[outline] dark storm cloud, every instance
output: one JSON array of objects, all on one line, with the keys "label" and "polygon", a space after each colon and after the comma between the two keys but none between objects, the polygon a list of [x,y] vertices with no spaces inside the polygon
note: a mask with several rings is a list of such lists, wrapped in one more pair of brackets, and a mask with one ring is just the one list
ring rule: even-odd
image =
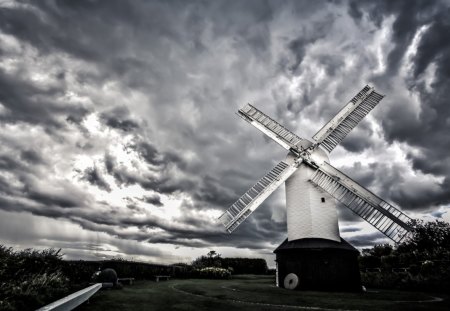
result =
[{"label": "dark storm cloud", "polygon": [[115,110],[108,114],[109,113],[103,113],[101,116],[106,125],[112,128],[119,129],[125,132],[129,132],[139,128],[139,126],[137,122],[128,118],[128,113],[127,113],[122,110],[118,109],[119,110]]},{"label": "dark storm cloud", "polygon": [[85,170],[82,178],[89,182],[90,184],[95,185],[101,189],[110,192],[111,188],[107,181],[105,180],[97,168],[95,166],[91,168],[88,168]]},{"label": "dark storm cloud", "polygon": [[114,177],[117,184],[120,185],[132,185],[137,183],[141,179],[139,175],[130,172],[124,168],[119,168],[116,160],[115,157],[109,154],[105,154],[104,163],[105,163],[105,167],[108,173]]},{"label": "dark storm cloud", "polygon": [[[378,3],[357,1],[350,4],[350,13],[360,21],[363,13],[379,24],[390,15],[396,16],[392,27],[395,47],[388,55],[388,70],[381,78],[387,90],[394,73],[399,67],[406,57],[405,52],[416,34],[424,26],[428,27],[423,33],[419,40],[416,52],[412,59],[413,70],[411,75],[406,81],[410,90],[417,93],[420,99],[420,113],[415,112],[407,102],[398,102],[392,105],[382,122],[384,133],[389,141],[397,141],[406,143],[411,146],[418,148],[419,152],[408,154],[409,158],[412,162],[413,168],[427,174],[432,174],[438,176],[445,176],[444,182],[439,184],[439,188],[432,191],[424,188],[423,192],[414,192],[406,188],[391,194],[391,198],[405,206],[413,208],[417,207],[422,208],[450,203],[450,196],[448,190],[448,177],[450,173],[448,147],[450,143],[450,124],[448,120],[450,109],[446,96],[450,91],[450,45],[448,39],[450,28],[448,17],[450,10],[450,4],[445,1],[384,1]],[[435,66],[434,77],[429,88],[424,80],[425,70],[431,66]]]},{"label": "dark storm cloud", "polygon": [[[104,161],[107,172],[114,177],[117,185],[140,185],[143,189],[155,191],[164,194],[171,194],[175,192],[181,192],[185,191],[189,192],[191,189],[195,189],[195,183],[191,178],[183,176],[177,176],[176,172],[178,168],[177,164],[182,163],[181,159],[175,156],[170,153],[166,154],[161,154],[150,144],[144,143],[139,146],[145,146],[144,158],[147,163],[154,165],[144,172],[132,171],[120,164],[112,154],[105,154]],[[173,172],[172,166],[175,167]],[[142,149],[137,150],[142,151]]]},{"label": "dark storm cloud", "polygon": [[[1,28],[6,32],[12,34],[16,37],[35,46],[43,53],[50,53],[60,49],[83,59],[98,60],[104,56],[104,50],[119,48],[118,40],[109,40],[101,34],[108,33],[116,37],[120,23],[115,23],[110,20],[113,16],[119,18],[119,22],[123,22],[122,18],[133,18],[132,6],[121,6],[120,4],[109,6],[104,2],[98,2],[82,1],[77,4],[65,1],[30,3],[26,1],[20,1],[28,6],[24,7],[3,8],[0,12]],[[104,17],[100,20],[94,17],[100,14]],[[64,32],[59,31],[64,24]],[[100,44],[95,40],[102,39]],[[102,9],[106,14],[101,14]],[[83,19],[83,23],[78,22]]]},{"label": "dark storm cloud", "polygon": [[[215,37],[236,35],[237,44],[242,44],[251,49],[252,53],[261,55],[266,52],[270,43],[266,24],[272,17],[274,6],[268,1],[250,1],[229,3],[221,1],[212,2],[209,6],[203,6],[201,2],[174,2],[170,5],[157,1],[137,1],[132,6],[119,1],[82,1],[75,4],[67,1],[37,2],[22,1],[27,7],[2,8],[0,15],[2,22],[0,26],[5,32],[33,45],[42,53],[64,52],[78,58],[92,62],[101,67],[104,74],[113,75],[132,87],[146,86],[155,87],[162,80],[173,79],[172,75],[176,73],[177,68],[165,68],[150,61],[154,57],[163,58],[167,50],[173,47],[181,47],[191,54],[207,50],[198,34],[205,30],[206,23],[204,16],[214,17],[215,21],[211,30]],[[148,59],[134,53],[129,53],[129,49],[136,51],[149,43],[155,46],[155,40],[161,42],[161,48],[156,45],[153,57]],[[131,38],[124,45],[124,37]],[[139,27],[135,27],[135,23],[139,23]]]},{"label": "dark storm cloud", "polygon": [[[308,45],[313,43],[318,40],[323,39],[330,30],[335,18],[331,13],[322,20],[314,22],[310,27],[315,30],[312,32],[308,32],[304,31],[299,37],[289,42],[288,47],[295,57],[295,60],[293,64],[288,66],[289,71],[291,71],[295,75],[300,75],[302,72],[298,72],[299,68],[302,63],[306,53],[306,49]],[[331,57],[326,58],[321,58],[325,60],[324,63],[329,70],[329,73],[334,73],[334,68],[339,66],[333,62]]]},{"label": "dark storm cloud", "polygon": [[44,163],[44,161],[40,154],[34,150],[30,149],[28,150],[23,150],[20,155],[20,158],[25,161],[35,165]]},{"label": "dark storm cloud", "polygon": [[[213,241],[220,241],[224,236],[224,232],[217,230],[216,226],[211,226],[211,223],[193,216],[188,213],[185,214],[180,221],[176,223],[162,219],[153,216],[149,216],[144,218],[140,217],[139,218],[125,215],[112,218],[108,215],[96,214],[88,218],[73,217],[73,222],[78,223],[83,228],[95,231],[102,231],[114,236],[125,239],[131,239],[139,241],[146,241],[150,243],[159,244],[165,243],[193,247],[206,247]],[[132,233],[121,230],[121,227],[125,229],[131,227],[137,227],[141,231]],[[158,234],[148,234],[147,229],[159,229]]]},{"label": "dark storm cloud", "polygon": [[[434,19],[435,16],[440,9],[445,8],[444,1],[440,1],[432,2],[419,0],[407,1],[391,1],[388,0],[384,1],[373,2],[369,1],[349,1],[349,11],[350,15],[360,22],[364,15],[375,23],[379,27],[386,18],[392,15],[395,19],[392,27],[394,48],[390,52],[388,56],[388,69],[384,77],[392,76],[398,71],[400,63],[418,28]],[[386,86],[390,84],[385,82]]]},{"label": "dark storm cloud", "polygon": [[60,128],[65,124],[56,118],[59,116],[74,116],[77,118],[82,118],[87,113],[87,109],[80,105],[73,105],[67,104],[63,105],[55,99],[63,94],[65,88],[57,87],[39,87],[26,80],[22,77],[15,75],[11,75],[0,69],[0,85],[2,86],[0,90],[0,101],[7,110],[5,114],[0,115],[0,120],[4,122],[26,122],[40,125],[52,128],[53,127]]},{"label": "dark storm cloud", "polygon": [[132,120],[122,120],[115,117],[110,116],[110,117],[103,116],[106,122],[104,123],[109,126],[113,128],[120,129],[125,132],[129,132],[139,127],[137,123]]},{"label": "dark storm cloud", "polygon": [[180,156],[173,152],[162,152],[158,151],[156,147],[150,143],[145,141],[137,143],[136,145],[130,145],[130,148],[136,150],[143,159],[149,164],[156,166],[166,166],[170,164],[176,165],[178,167],[184,168],[186,164]]},{"label": "dark storm cloud", "polygon": [[151,195],[148,195],[144,196],[141,200],[152,205],[157,206],[163,206],[163,203],[161,201],[161,197],[159,195],[155,194]]},{"label": "dark storm cloud", "polygon": [[[448,61],[450,49],[450,43],[446,40],[450,25],[447,17],[450,12],[450,7],[448,6],[443,8],[433,19],[426,34],[422,39],[419,44],[417,52],[415,56],[415,60],[414,75],[417,77],[423,73],[431,62],[436,62],[442,65],[448,65]],[[448,76],[448,66],[439,66],[437,69],[437,73],[440,78],[439,80]]]},{"label": "dark storm cloud", "polygon": [[[368,189],[370,189],[383,199],[387,199],[403,209],[408,211],[421,210],[426,210],[433,206],[445,205],[450,198],[448,190],[448,178],[443,181],[430,186],[429,181],[416,177],[407,175],[405,168],[389,162],[372,163],[365,165],[359,162],[355,162],[352,166],[345,166],[340,169],[350,176],[354,180]],[[341,215],[346,220],[356,219],[355,216],[343,211]]]},{"label": "dark storm cloud", "polygon": [[[139,142],[134,145],[129,146],[131,149],[136,150],[141,158],[152,167],[156,174],[146,176],[130,171],[119,165],[112,155],[105,155],[105,166],[109,174],[115,177],[118,184],[140,184],[144,189],[151,190],[164,194],[170,194],[174,192],[182,192],[190,194],[198,203],[197,208],[204,208],[229,206],[233,203],[239,193],[242,192],[242,188],[235,187],[237,191],[230,191],[228,183],[223,184],[224,180],[230,179],[230,181],[235,183],[235,175],[228,176],[224,174],[219,178],[207,175],[199,176],[200,178],[177,177],[176,171],[182,169],[192,173],[185,160],[178,155],[172,152],[164,152],[158,151],[156,147],[148,142]],[[175,168],[175,172],[170,170],[170,167]]]},{"label": "dark storm cloud", "polygon": [[11,156],[7,155],[0,155],[0,168],[6,170],[18,170],[25,169],[24,165]]},{"label": "dark storm cloud", "polygon": [[206,175],[201,180],[199,185],[193,195],[195,199],[201,202],[205,202],[213,204],[217,206],[228,206],[232,204],[236,199],[236,194],[231,192],[227,187],[223,185],[221,179]]},{"label": "dark storm cloud", "polygon": [[43,206],[47,206],[55,211],[59,210],[62,214],[66,213],[61,210],[62,209],[88,206],[91,200],[91,196],[86,193],[82,190],[78,188],[68,181],[63,179],[58,181],[56,185],[48,184],[43,186],[40,181],[30,174],[29,176],[25,175],[20,178],[23,185],[21,188],[24,197],[29,199]]},{"label": "dark storm cloud", "polygon": [[61,194],[56,194],[43,192],[30,189],[25,189],[28,198],[32,200],[40,203],[44,205],[57,206],[65,208],[75,207],[80,205],[80,197],[67,196],[65,193]]},{"label": "dark storm cloud", "polygon": [[360,153],[369,148],[373,145],[372,137],[373,131],[368,123],[363,121],[344,139],[340,145],[348,151],[355,153]]},{"label": "dark storm cloud", "polygon": [[446,177],[442,183],[438,183],[436,188],[431,188],[425,183],[420,183],[414,187],[406,187],[397,191],[393,192],[390,197],[394,202],[398,202],[407,209],[410,210],[418,209],[421,210],[428,210],[433,207],[447,205],[450,201],[450,178]]},{"label": "dark storm cloud", "polygon": [[361,162],[356,162],[351,164],[351,166],[347,166],[341,167],[341,171],[350,176],[354,180],[361,185],[367,188],[372,188],[374,182],[377,176],[381,173],[385,174],[385,171],[376,171],[378,164],[374,163],[369,164],[369,167],[365,168]]}]

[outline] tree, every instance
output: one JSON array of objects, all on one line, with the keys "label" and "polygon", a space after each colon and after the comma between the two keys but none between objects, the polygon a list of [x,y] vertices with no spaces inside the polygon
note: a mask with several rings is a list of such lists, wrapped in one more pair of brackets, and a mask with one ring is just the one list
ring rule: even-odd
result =
[{"label": "tree", "polygon": [[440,256],[444,255],[448,256],[450,252],[450,224],[444,221],[437,220],[433,222],[425,222],[421,220],[412,220],[409,224],[413,229],[408,239],[397,247],[397,252],[401,253],[410,252],[416,252],[427,253],[431,256]]},{"label": "tree", "polygon": [[218,254],[216,251],[212,250],[207,253],[207,257],[212,260],[213,259],[222,257],[221,256],[221,254]]},{"label": "tree", "polygon": [[393,249],[390,245],[377,245],[370,249],[363,250],[360,262],[362,269],[375,267],[377,264],[381,271],[374,273],[361,273],[363,282],[369,286],[388,288],[419,289],[430,291],[447,291],[450,287],[450,224],[444,221],[438,220],[431,222],[425,222],[421,220],[412,220],[409,224],[412,229],[407,238]]},{"label": "tree", "polygon": [[378,244],[380,245],[375,245],[373,248],[369,249],[363,249],[362,253],[363,253],[364,256],[369,255],[377,257],[387,256],[391,254],[393,250],[393,249],[392,245],[388,244]]},{"label": "tree", "polygon": [[197,269],[201,269],[207,267],[220,267],[222,266],[221,262],[222,262],[221,254],[220,254],[213,250],[212,250],[208,252],[206,256],[201,256],[197,258],[192,262],[192,266]]},{"label": "tree", "polygon": [[388,244],[375,245],[372,249],[363,249],[360,259],[361,268],[388,267],[407,267],[411,265],[418,265],[427,260],[441,261],[450,260],[450,224],[446,222],[439,220],[431,222],[425,222],[421,220],[412,220],[409,224],[413,229],[406,240],[394,248]]}]

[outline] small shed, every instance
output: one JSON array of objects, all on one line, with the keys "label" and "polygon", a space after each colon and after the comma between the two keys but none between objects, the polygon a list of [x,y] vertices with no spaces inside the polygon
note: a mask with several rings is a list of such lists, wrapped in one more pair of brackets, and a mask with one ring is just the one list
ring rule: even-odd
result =
[{"label": "small shed", "polygon": [[339,242],[326,239],[314,238],[305,238],[292,241],[285,240],[274,252],[276,254],[277,272],[277,286],[284,288],[302,290],[337,291],[361,291],[362,287],[358,262],[359,251],[343,239]]}]

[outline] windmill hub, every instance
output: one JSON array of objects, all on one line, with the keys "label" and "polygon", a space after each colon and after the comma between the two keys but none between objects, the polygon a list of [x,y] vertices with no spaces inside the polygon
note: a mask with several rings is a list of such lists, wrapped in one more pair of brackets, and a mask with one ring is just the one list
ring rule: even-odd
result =
[{"label": "windmill hub", "polygon": [[381,100],[384,96],[376,92],[373,87],[366,86],[354,97],[326,124],[312,138],[314,143],[296,135],[262,112],[249,104],[238,111],[239,116],[289,151],[285,160],[279,163],[243,195],[223,214],[219,218],[228,232],[232,232],[273,192],[282,184],[286,183],[286,198],[288,238],[275,251],[277,258],[277,284],[290,289],[321,289],[354,290],[361,287],[357,259],[358,251],[340,237],[336,207],[338,201],[368,222],[397,244],[407,237],[411,230],[409,217],[396,208],[357,183],[330,164],[328,155],[346,136]]}]

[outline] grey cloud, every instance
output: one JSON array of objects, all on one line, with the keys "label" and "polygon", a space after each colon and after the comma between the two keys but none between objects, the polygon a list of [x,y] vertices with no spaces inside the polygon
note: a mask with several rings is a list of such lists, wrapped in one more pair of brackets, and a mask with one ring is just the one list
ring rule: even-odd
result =
[{"label": "grey cloud", "polygon": [[[444,64],[448,64],[448,56],[450,49],[450,45],[445,35],[448,33],[450,26],[447,18],[450,11],[448,4],[446,8],[445,5],[440,12],[434,16],[425,35],[420,42],[418,48],[416,55],[415,54],[414,75],[417,77],[424,72],[430,63],[435,62]],[[439,75],[448,76],[448,68],[439,66],[437,70]]]},{"label": "grey cloud", "polygon": [[26,197],[45,206],[52,206],[66,208],[70,208],[86,206],[89,200],[85,193],[84,193],[69,183],[63,181],[59,183],[58,188],[60,189],[54,190],[49,187],[47,189],[43,189],[39,186],[36,185],[36,181],[27,181],[23,189],[24,193]]},{"label": "grey cloud", "polygon": [[105,123],[108,126],[115,129],[119,129],[125,132],[129,132],[138,129],[140,125],[136,121],[131,119],[129,110],[123,107],[117,107],[111,111],[107,112],[101,114],[101,118]]},{"label": "grey cloud", "polygon": [[95,166],[91,168],[87,168],[84,172],[82,178],[89,182],[90,184],[98,186],[101,189],[110,192],[111,188],[107,181],[105,180],[101,174],[96,166]]},{"label": "grey cloud", "polygon": [[[166,166],[171,164],[171,161],[167,162],[156,160],[152,157],[153,164],[158,164],[162,165],[147,171],[141,172],[131,171],[119,164],[113,156],[109,154],[105,154],[104,162],[107,172],[114,177],[117,184],[120,185],[130,185],[139,184],[143,189],[150,190],[165,194],[170,194],[178,191],[182,191],[192,189],[195,183],[190,179],[182,177],[176,177],[176,172],[172,175]],[[147,148],[145,152],[149,152]]]},{"label": "grey cloud", "polygon": [[358,222],[362,220],[359,216],[354,213],[348,208],[342,204],[338,203],[337,208],[338,215],[339,221],[343,221],[352,223],[354,222]]},{"label": "grey cloud", "polygon": [[[421,27],[428,26],[420,38],[416,53],[412,59],[413,69],[406,81],[410,90],[418,95],[420,102],[420,110],[418,114],[405,99],[392,105],[382,121],[384,132],[388,141],[400,141],[416,148],[420,151],[407,155],[412,162],[413,168],[427,174],[432,174],[436,176],[445,176],[445,182],[439,185],[440,190],[429,191],[427,185],[423,185],[423,191],[417,189],[418,193],[412,193],[406,189],[392,194],[392,199],[403,202],[408,206],[423,208],[443,204],[448,204],[449,198],[446,184],[450,173],[448,152],[450,124],[447,120],[450,113],[445,95],[449,92],[450,73],[448,69],[450,64],[450,46],[447,39],[450,28],[447,17],[450,10],[449,2],[441,1],[432,2],[422,1],[398,2],[387,1],[378,6],[369,5],[369,17],[379,19],[393,13],[396,19],[393,25],[395,47],[390,53],[388,60],[389,71],[383,78],[388,84],[390,80],[387,75],[400,66],[401,61],[405,58],[405,51],[412,42],[413,37]],[[422,80],[424,71],[433,64],[437,67],[431,85],[431,90],[425,86],[426,82]],[[366,6],[360,3],[362,8]]]},{"label": "grey cloud", "polygon": [[363,122],[367,120],[363,120],[356,128],[354,128],[342,142],[340,145],[347,150],[354,153],[360,153],[374,145],[372,139],[373,131],[370,126],[369,122]]},{"label": "grey cloud", "polygon": [[216,205],[217,206],[228,206],[232,204],[236,199],[236,195],[230,192],[228,188],[223,185],[220,179],[207,175],[202,178],[198,187],[193,194],[194,198],[202,202],[208,202]]},{"label": "grey cloud", "polygon": [[166,157],[159,152],[156,148],[149,143],[145,142],[143,142],[137,147],[138,149],[139,154],[144,158],[147,163],[154,165],[158,165],[165,164],[166,160]]},{"label": "grey cloud", "polygon": [[[375,4],[370,2],[359,1],[350,3],[349,8],[355,18],[361,18],[362,13],[367,13],[368,17],[373,20],[379,25],[383,19],[390,15],[395,17],[393,29],[395,47],[390,53],[388,59],[388,71],[377,80],[388,90],[392,74],[400,65],[405,56],[406,49],[412,42],[413,37],[422,26],[429,26],[420,39],[417,50],[413,58],[413,67],[412,76],[406,81],[411,91],[415,92],[419,95],[421,111],[417,118],[414,111],[405,99],[392,105],[382,121],[386,137],[390,141],[401,141],[420,148],[430,164],[427,169],[421,159],[411,155],[414,165],[425,173],[442,174],[448,174],[448,166],[436,164],[446,162],[438,160],[447,158],[446,146],[450,143],[448,134],[449,128],[446,119],[449,114],[448,107],[442,95],[448,93],[448,82],[450,75],[447,70],[450,57],[448,40],[446,38],[450,27],[446,18],[450,9],[449,4],[444,1],[429,2],[425,1],[418,1],[398,2],[386,1]],[[433,63],[437,66],[431,93],[427,90],[420,78],[424,71]]]},{"label": "grey cloud", "polygon": [[107,153],[104,158],[105,167],[108,173],[114,177],[117,184],[120,185],[130,185],[135,184],[139,181],[140,177],[139,176],[127,171],[126,169],[122,169],[118,167],[118,164],[114,156],[111,155]]},{"label": "grey cloud", "polygon": [[25,150],[21,151],[20,156],[21,159],[32,164],[39,165],[37,164],[42,164],[45,162],[41,155],[37,152],[35,150],[29,149],[27,150]]},{"label": "grey cloud", "polygon": [[135,243],[131,244],[126,241],[121,241],[121,243],[117,243],[119,251],[125,254],[130,255],[137,255],[154,256],[161,257],[165,255],[168,256],[164,252],[156,248],[149,248],[139,244]]},{"label": "grey cloud", "polygon": [[346,239],[346,240],[354,246],[357,247],[361,248],[365,248],[370,247],[376,244],[383,244],[388,242],[387,238],[381,233],[379,232],[374,232],[376,233],[366,234],[359,234],[354,236],[354,237]]},{"label": "grey cloud", "polygon": [[341,229],[340,230],[341,233],[352,232],[357,232],[361,231],[361,229],[357,227],[348,226],[350,227],[345,227]]},{"label": "grey cloud", "polygon": [[[311,31],[302,33],[299,37],[289,42],[288,47],[290,51],[294,54],[295,60],[293,64],[289,65],[288,69],[295,75],[299,75],[302,74],[298,70],[303,61],[306,53],[306,49],[308,45],[317,41],[318,40],[323,39],[330,30],[335,18],[332,14],[328,14],[324,19],[312,23],[311,28],[315,30],[312,33]],[[322,57],[322,61],[325,60],[324,62],[329,70],[329,72],[333,72],[334,65],[331,61],[331,58]]]},{"label": "grey cloud", "polygon": [[21,170],[25,169],[25,167],[22,163],[18,161],[14,158],[8,155],[0,155],[0,168],[6,170],[13,170],[18,169],[16,170]]},{"label": "grey cloud", "polygon": [[435,207],[447,205],[450,201],[450,178],[446,177],[442,183],[438,183],[435,187],[431,187],[426,183],[419,181],[416,183],[408,183],[404,186],[391,194],[391,198],[396,202],[401,202],[402,206],[409,210],[415,209],[422,210],[429,210]]},{"label": "grey cloud", "polygon": [[47,127],[50,129],[55,127],[59,128],[65,125],[55,117],[59,116],[76,116],[76,118],[81,118],[87,113],[87,109],[81,105],[72,105],[70,104],[62,105],[55,99],[63,94],[64,88],[48,87],[39,87],[15,75],[9,74],[0,69],[0,84],[2,87],[0,90],[0,101],[7,110],[5,114],[0,115],[0,121],[13,123],[22,121]]},{"label": "grey cloud", "polygon": [[152,205],[157,206],[163,206],[163,203],[161,202],[161,198],[158,194],[155,194],[151,195],[147,195],[142,198],[142,202],[143,201]]},{"label": "grey cloud", "polygon": [[[425,1],[415,0],[406,2],[402,1],[390,1],[386,0],[375,3],[370,1],[349,1],[349,11],[350,15],[360,22],[362,17],[365,16],[379,27],[384,20],[390,16],[394,16],[393,30],[393,39],[394,47],[388,56],[388,68],[384,76],[392,75],[396,73],[399,67],[401,61],[408,46],[411,42],[416,31],[420,26],[425,24],[434,18],[440,7],[444,2],[432,3]],[[387,81],[383,85],[390,85]]]},{"label": "grey cloud", "polygon": [[139,127],[137,123],[131,120],[122,120],[112,117],[108,117],[105,124],[113,128],[120,129],[126,132],[131,131]]}]

